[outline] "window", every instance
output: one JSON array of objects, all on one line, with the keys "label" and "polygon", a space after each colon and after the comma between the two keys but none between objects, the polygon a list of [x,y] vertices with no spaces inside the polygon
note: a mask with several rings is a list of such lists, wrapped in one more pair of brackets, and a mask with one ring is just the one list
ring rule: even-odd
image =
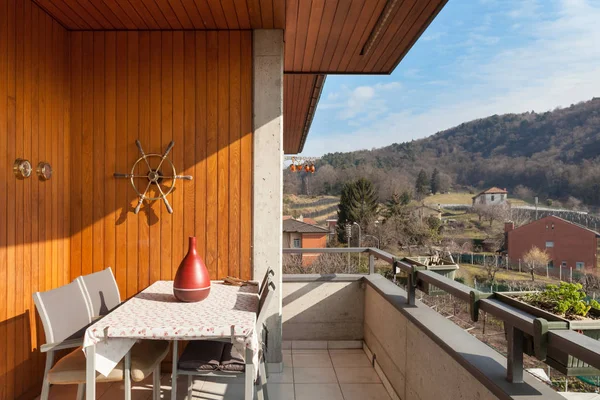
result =
[{"label": "window", "polygon": [[585,268],[585,263],[583,262],[576,262],[576,268],[577,270],[581,270]]},{"label": "window", "polygon": [[506,195],[502,194],[500,196],[500,200],[504,200],[504,196]]},{"label": "window", "polygon": [[495,195],[491,195],[491,201],[494,201],[495,199]]},{"label": "window", "polygon": [[548,263],[548,268],[550,268],[550,269],[554,268],[554,265],[553,260],[550,260]]},{"label": "window", "polygon": [[547,241],[546,244],[546,248],[553,248],[554,246],[554,242],[552,241]]},{"label": "window", "polygon": [[293,247],[296,248],[301,248],[301,239],[294,239],[293,242]]},{"label": "window", "polygon": [[562,267],[567,267],[567,262],[566,261],[562,261],[561,266]]}]

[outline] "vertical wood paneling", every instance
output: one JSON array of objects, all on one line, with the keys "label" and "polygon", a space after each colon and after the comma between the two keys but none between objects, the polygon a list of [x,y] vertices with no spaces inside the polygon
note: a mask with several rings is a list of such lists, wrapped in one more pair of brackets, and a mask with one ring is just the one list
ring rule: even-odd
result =
[{"label": "vertical wood paneling", "polygon": [[[150,32],[140,32],[139,41],[139,91],[140,95],[139,104],[139,140],[145,145],[149,144],[150,132],[150,37]],[[149,265],[149,253],[150,249],[149,232],[149,225],[148,218],[139,218],[138,225],[138,260],[139,264],[138,285],[139,288],[144,288],[148,286],[150,278]]]},{"label": "vertical wood paneling", "polygon": [[[71,200],[102,205],[101,213],[85,214],[80,224],[71,223],[73,237],[81,230],[83,239],[89,226],[103,226],[94,231],[90,242],[74,240],[69,243],[73,254],[81,254],[81,258],[96,263],[95,246],[103,250],[101,269],[114,262],[117,281],[124,297],[132,295],[158,279],[171,279],[187,249],[187,236],[198,237],[198,250],[203,257],[214,279],[232,275],[251,278],[252,136],[252,71],[251,32],[214,32],[155,32],[95,32],[71,33],[71,89],[74,95],[70,115],[73,127],[81,125],[82,129],[72,132],[73,151],[81,141],[83,157],[72,158],[72,169],[82,173],[82,197],[76,189]],[[194,181],[178,181],[175,190],[168,198],[175,214],[169,214],[161,200],[145,204],[138,215],[132,214],[137,198],[128,180],[115,180],[112,175],[115,171],[128,172],[139,156],[134,139],[140,139],[147,153],[162,153],[172,139],[176,146],[169,155],[179,173],[193,175]],[[94,193],[102,193],[101,203],[87,191],[85,168],[89,168]],[[86,60],[86,45],[91,45],[92,61]],[[140,190],[145,190],[145,179],[139,179]],[[72,185],[75,190],[77,176],[73,174]],[[85,260],[80,271],[86,274]],[[93,119],[86,128],[86,118]],[[160,168],[167,174],[166,165]],[[158,192],[151,187],[151,195]]]},{"label": "vertical wood paneling", "polygon": [[[31,295],[33,291],[53,289],[81,275],[112,266],[123,297],[132,295],[158,279],[171,279],[187,249],[187,236],[197,236],[199,250],[214,280],[230,275],[251,279],[252,175],[252,41],[251,31],[225,32],[69,32],[29,0],[0,2],[0,158],[7,167],[18,157],[30,159],[34,167],[41,161],[48,161],[55,170],[52,179],[44,183],[35,177],[17,181],[8,168],[0,169],[0,213],[6,217],[0,228],[0,355],[0,399],[26,397],[39,391],[45,358],[36,350],[45,338],[36,328],[37,321]],[[177,144],[170,155],[179,173],[193,175],[194,181],[178,181],[176,190],[168,198],[176,213],[168,214],[162,202],[146,203],[138,216],[131,212],[138,200],[128,181],[113,179],[113,171],[128,172],[139,155],[134,140],[139,138],[148,153],[162,153],[171,139]],[[123,19],[131,10],[113,10]],[[105,22],[91,15],[94,26]],[[180,3],[186,8],[191,2]]]},{"label": "vertical wood paneling", "polygon": [[219,276],[226,276],[228,273],[229,257],[229,237],[228,233],[229,229],[228,220],[229,210],[229,190],[230,186],[229,175],[229,148],[230,140],[229,119],[230,106],[229,79],[229,52],[230,42],[229,38],[230,32],[218,32],[218,95],[217,100],[218,108],[217,143],[218,147],[217,160],[217,182],[218,220],[217,224],[218,234],[217,238],[218,256],[218,260],[217,271]]},{"label": "vertical wood paneling", "polygon": [[[65,80],[69,74],[66,49],[68,48],[66,30],[29,0],[0,2],[0,162],[3,167],[0,171],[0,213],[3,217],[0,228],[0,355],[0,399],[27,398],[37,391],[41,382],[44,358],[37,350],[44,335],[37,330],[36,312],[33,306],[32,293],[66,283],[70,267],[70,258],[66,258],[70,234],[70,193],[67,179],[70,141],[69,129],[64,126],[69,119],[64,110],[69,101],[69,85]],[[36,175],[21,181],[12,174],[11,167],[16,158],[27,158],[35,169],[39,161],[48,161],[56,172],[50,181],[39,181]]]},{"label": "vertical wood paneling", "polygon": [[[172,127],[173,131],[173,139],[176,144],[172,151],[171,158],[175,165],[181,170],[185,167],[184,160],[184,151],[185,147],[184,136],[184,102],[185,98],[184,87],[184,64],[185,60],[184,45],[184,32],[178,31],[173,33],[173,123]],[[187,245],[183,235],[184,227],[183,212],[173,213],[172,220],[172,244],[171,275],[174,279],[179,264],[183,257],[183,250]],[[184,202],[184,191],[187,182],[180,181],[168,202],[169,201],[174,210],[183,210]]]},{"label": "vertical wood paneling", "polygon": [[240,83],[241,89],[241,111],[240,115],[241,125],[241,155],[240,153],[241,166],[240,221],[240,240],[241,244],[240,249],[240,276],[252,276],[252,219],[253,199],[252,195],[253,175],[253,171],[251,167],[253,164],[253,143],[252,120],[252,78],[253,74],[252,69],[252,37],[249,35],[242,35],[241,40],[241,67],[240,71],[241,77]]},{"label": "vertical wood paneling", "polygon": [[218,135],[217,116],[217,112],[218,86],[219,77],[218,70],[218,36],[217,32],[211,31],[206,34],[207,51],[206,64],[207,82],[206,105],[207,110],[206,141],[206,219],[205,225],[206,231],[206,256],[205,261],[211,276],[219,276],[217,268],[218,262],[218,240],[217,236],[218,228],[218,201],[217,194],[218,190],[217,169]]},{"label": "vertical wood paneling", "polygon": [[[116,43],[116,80],[117,84],[116,111],[116,171],[130,171],[132,165],[128,162],[127,155],[128,144],[127,135],[127,90],[126,92],[128,78],[127,67],[127,34],[124,32],[117,32]],[[116,280],[121,294],[126,295],[127,291],[127,230],[126,217],[131,208],[130,204],[131,200],[131,188],[121,182],[115,182],[116,190],[116,208],[118,211],[118,218],[115,222],[116,250],[116,258],[115,262],[116,276]]]},{"label": "vertical wood paneling", "polygon": [[[7,39],[8,33],[8,26],[7,22],[8,16],[8,2],[2,2],[0,5],[0,131],[7,130],[7,55],[8,43]],[[7,342],[7,311],[8,305],[6,296],[8,283],[7,246],[8,248],[7,237],[8,222],[4,225],[0,225],[0,294],[4,294],[0,298],[0,347],[6,350]],[[0,214],[7,216],[7,197],[3,193],[7,193],[9,170],[7,167],[0,169]],[[7,384],[9,368],[8,364],[7,353],[4,351],[5,357],[0,358],[0,398],[8,398],[7,388]],[[0,135],[0,157],[6,157],[8,151],[7,146],[7,135]]]},{"label": "vertical wood paneling", "polygon": [[[127,34],[127,59],[128,61],[127,70],[127,156],[128,160],[137,158],[138,154],[138,150],[134,144],[135,140],[139,138],[139,93],[138,89],[139,69],[139,32],[132,32]],[[137,282],[138,272],[138,221],[134,218],[127,218],[126,222],[127,224],[127,289],[126,296],[129,297],[135,294],[138,290]]]},{"label": "vertical wood paneling", "polygon": [[[162,51],[161,100],[161,147],[155,152],[162,153],[172,139],[173,107],[173,32],[162,32]],[[169,214],[163,204],[159,204],[160,210],[161,237],[161,261],[160,265],[161,273],[161,279],[166,280],[172,279],[171,263],[172,255],[172,214]],[[168,156],[172,159],[172,153]],[[154,194],[158,197],[158,191]]]}]

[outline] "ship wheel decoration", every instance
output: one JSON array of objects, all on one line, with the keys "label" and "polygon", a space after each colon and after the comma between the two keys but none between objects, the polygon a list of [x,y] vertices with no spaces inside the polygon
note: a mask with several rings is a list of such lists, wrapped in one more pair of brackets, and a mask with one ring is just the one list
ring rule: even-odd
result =
[{"label": "ship wheel decoration", "polygon": [[[172,214],[173,210],[167,198],[168,195],[173,192],[177,179],[190,180],[194,178],[189,175],[177,175],[175,167],[171,160],[167,157],[174,145],[173,141],[170,142],[163,154],[146,154],[143,149],[139,140],[135,141],[141,155],[133,165],[130,174],[114,173],[114,178],[125,178],[129,179],[134,190],[140,198],[134,210],[137,215],[144,201],[151,201],[162,200],[164,203],[168,212]],[[140,180],[148,180],[143,192],[142,193],[136,183]],[[149,193],[153,187],[155,194]],[[143,171],[147,170],[146,174],[135,171]],[[165,184],[171,181],[170,185]],[[151,166],[156,163],[156,167]]]}]

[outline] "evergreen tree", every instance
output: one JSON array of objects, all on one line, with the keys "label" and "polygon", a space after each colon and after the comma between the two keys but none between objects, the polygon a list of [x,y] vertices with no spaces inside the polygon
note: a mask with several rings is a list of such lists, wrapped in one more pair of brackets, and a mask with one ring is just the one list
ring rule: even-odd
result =
[{"label": "evergreen tree", "polygon": [[412,198],[411,193],[408,191],[404,191],[400,197],[400,201],[402,205],[408,205],[410,202]]},{"label": "evergreen tree", "polygon": [[421,169],[417,177],[415,185],[415,191],[418,199],[420,199],[424,197],[428,192],[430,188],[430,185],[429,178],[425,170]]},{"label": "evergreen tree", "polygon": [[431,189],[431,193],[434,194],[440,192],[441,185],[441,181],[438,169],[436,168],[435,168],[432,174],[430,187]]},{"label": "evergreen tree", "polygon": [[361,227],[365,227],[377,216],[378,201],[375,189],[371,182],[363,178],[361,178],[355,181],[349,182],[343,185],[340,202],[338,206],[338,221],[337,226],[338,240],[341,242],[346,242],[345,225],[357,222]]}]

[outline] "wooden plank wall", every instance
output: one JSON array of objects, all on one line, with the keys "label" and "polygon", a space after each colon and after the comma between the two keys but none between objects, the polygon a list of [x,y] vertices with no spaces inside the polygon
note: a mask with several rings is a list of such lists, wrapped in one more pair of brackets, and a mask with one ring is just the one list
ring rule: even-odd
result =
[{"label": "wooden plank wall", "polygon": [[[29,0],[0,1],[0,400],[32,396],[41,383],[44,358],[36,349],[44,340],[43,330],[38,320],[32,299],[32,292],[46,290],[68,283],[70,278],[69,265],[70,210],[69,173],[70,154],[69,141],[69,62],[68,33],[62,26]],[[45,182],[39,181],[36,175],[24,180],[17,180],[12,171],[12,164],[17,157],[29,159],[34,167],[42,160],[49,162],[54,170],[52,179]]]},{"label": "wooden plank wall", "polygon": [[[156,31],[110,32],[72,31],[71,36],[71,248],[70,271],[71,279],[112,265],[123,297],[132,295],[159,279],[172,279],[187,250],[187,238],[194,234],[198,240],[198,250],[208,266],[211,278],[222,278],[228,275],[251,279],[252,139],[252,41],[250,31]],[[174,139],[175,146],[170,155],[179,173],[193,175],[194,181],[178,181],[174,193],[168,197],[175,214],[168,214],[162,202],[157,201],[143,207],[137,216],[132,211],[138,200],[128,181],[113,179],[113,172],[128,172],[139,155],[134,141],[139,138],[147,153],[162,153],[169,142]],[[139,180],[143,190],[148,181]]]}]

